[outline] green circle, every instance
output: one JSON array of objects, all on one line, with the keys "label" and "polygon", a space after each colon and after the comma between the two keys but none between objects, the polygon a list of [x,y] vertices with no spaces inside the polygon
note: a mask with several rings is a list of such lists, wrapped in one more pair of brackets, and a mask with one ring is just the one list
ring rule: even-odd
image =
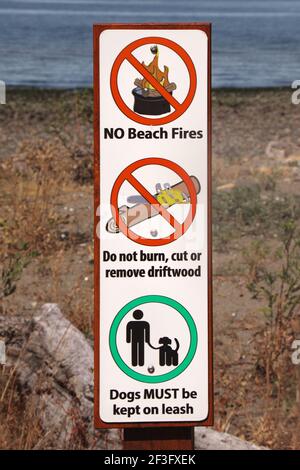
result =
[{"label": "green circle", "polygon": [[[127,375],[132,378],[141,382],[150,383],[158,383],[170,380],[181,374],[190,364],[195,354],[197,347],[198,338],[196,326],[193,319],[188,311],[178,302],[168,297],[159,295],[147,295],[135,299],[126,304],[118,313],[115,318],[110,329],[109,342],[110,350],[114,360],[120,369]],[[176,368],[169,372],[158,376],[148,376],[137,372],[133,370],[124,362],[119,353],[116,342],[117,332],[120,324],[122,320],[129,311],[145,303],[153,303],[155,302],[167,305],[175,309],[185,320],[188,326],[191,338],[190,342],[190,346],[185,358]]]}]

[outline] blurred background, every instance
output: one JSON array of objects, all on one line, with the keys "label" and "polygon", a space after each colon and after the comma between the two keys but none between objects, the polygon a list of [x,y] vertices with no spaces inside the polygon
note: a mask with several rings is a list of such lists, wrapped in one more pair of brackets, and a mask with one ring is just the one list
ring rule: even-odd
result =
[{"label": "blurred background", "polygon": [[0,77],[9,84],[64,88],[92,86],[92,73],[91,24],[99,22],[172,22],[207,21],[213,23],[213,87],[262,87],[290,85],[291,77],[296,77],[298,70],[300,33],[299,29],[300,5],[299,0],[251,0],[244,2],[237,0],[94,0],[0,0]]},{"label": "blurred background", "polygon": [[[65,449],[94,448],[98,438],[102,448],[117,448],[121,441],[118,434],[94,433],[92,419],[92,393],[84,400],[79,392],[82,377],[89,381],[86,391],[92,388],[92,352],[88,355],[93,339],[93,148],[92,25],[98,22],[212,22],[213,38],[213,280],[214,302],[215,429],[270,448],[300,449],[300,367],[292,359],[294,343],[300,336],[300,105],[292,104],[292,82],[300,79],[300,0],[185,0],[47,0],[0,0],[0,79],[7,84],[6,104],[0,105],[0,338],[6,343],[7,363],[0,367],[0,449],[61,448]],[[82,334],[74,356],[83,367],[77,381],[69,381],[74,374],[72,368],[62,368],[48,348],[63,322],[77,328]],[[45,326],[30,322],[44,303],[57,303],[61,313],[53,307],[51,321]],[[36,328],[37,333],[28,344],[29,329]],[[69,350],[62,349],[60,358],[64,358]]]}]

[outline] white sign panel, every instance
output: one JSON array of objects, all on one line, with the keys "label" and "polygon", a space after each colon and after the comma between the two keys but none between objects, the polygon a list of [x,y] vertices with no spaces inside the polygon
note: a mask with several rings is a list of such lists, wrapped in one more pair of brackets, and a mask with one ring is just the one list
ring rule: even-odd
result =
[{"label": "white sign panel", "polygon": [[95,167],[97,214],[96,259],[96,407],[96,425],[111,427],[115,424],[154,423],[186,423],[210,421],[212,408],[211,335],[210,263],[211,259],[210,224],[210,161],[209,156],[210,136],[209,95],[210,91],[209,54],[209,27],[198,25],[149,26],[108,27],[103,25],[95,27],[95,120],[96,152]]}]

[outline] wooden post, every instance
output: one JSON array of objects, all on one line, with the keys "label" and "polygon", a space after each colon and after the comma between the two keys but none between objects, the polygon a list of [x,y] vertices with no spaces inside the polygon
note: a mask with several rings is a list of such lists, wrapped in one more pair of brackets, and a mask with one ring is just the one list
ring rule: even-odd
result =
[{"label": "wooden post", "polygon": [[172,427],[162,427],[130,428],[125,428],[123,432],[123,449],[126,450],[194,450],[194,427],[180,427],[174,426]]}]

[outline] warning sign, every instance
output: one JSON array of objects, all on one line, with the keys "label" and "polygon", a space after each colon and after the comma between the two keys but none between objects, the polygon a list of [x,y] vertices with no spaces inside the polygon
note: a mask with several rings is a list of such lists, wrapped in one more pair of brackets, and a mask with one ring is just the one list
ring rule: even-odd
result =
[{"label": "warning sign", "polygon": [[[160,158],[148,158],[136,162],[130,165],[119,175],[113,187],[111,197],[111,205],[113,216],[115,223],[115,232],[119,229],[128,237],[133,241],[144,245],[153,246],[163,245],[174,241],[184,234],[191,224],[195,216],[196,212],[197,193],[200,193],[200,183],[196,177],[191,177],[178,165],[168,160]],[[152,195],[138,179],[133,175],[134,171],[145,166],[150,166],[152,165],[156,166],[154,182],[162,166],[171,170],[177,175],[178,183],[173,186],[169,183],[165,183],[164,190],[160,184],[156,184],[156,194]],[[159,238],[157,229],[155,233],[156,238],[154,238],[152,230],[152,238],[146,238],[139,235],[128,228],[157,215],[163,217],[174,230],[172,233],[165,237]],[[128,198],[126,200],[138,202],[130,208],[123,206],[119,209],[118,199],[120,188],[125,181],[131,184],[137,194],[136,199]],[[176,204],[185,204],[189,206],[187,216],[181,224],[168,209]],[[110,224],[108,221],[108,232],[110,229]],[[159,223],[155,226],[159,228]]]},{"label": "warning sign", "polygon": [[97,427],[133,427],[138,423],[158,426],[173,423],[179,426],[212,425],[213,406],[212,397],[211,225],[210,149],[211,145],[210,102],[210,25],[185,24],[181,25],[95,25],[95,282],[95,422]]},{"label": "warning sign", "polygon": [[[150,383],[160,383],[173,379],[182,373],[189,365],[193,359],[197,348],[197,331],[194,320],[188,311],[180,304],[173,299],[158,295],[149,295],[132,300],[121,309],[113,320],[109,337],[111,353],[116,363],[121,370],[130,377],[141,382]],[[160,321],[163,314],[165,318],[165,322]]]},{"label": "warning sign", "polygon": [[[167,38],[154,36],[142,38],[134,41],[123,49],[116,59],[113,65],[111,75],[111,91],[117,105],[122,112],[129,118],[139,123],[146,125],[159,125],[166,124],[176,119],[186,111],[194,98],[197,82],[195,67],[192,60],[188,54],[181,46]],[[151,102],[156,101],[154,114],[159,114],[157,103],[159,97],[160,103],[160,107],[167,106],[166,112],[170,110],[168,104],[173,108],[173,112],[168,116],[161,118],[155,118],[143,117],[130,109],[123,100],[119,89],[118,78],[120,68],[125,60],[142,76],[142,80],[135,82],[142,91],[136,90],[132,91],[136,96],[136,100],[144,98],[145,102],[147,97],[150,102],[148,108]],[[168,78],[168,69],[165,65],[165,73],[159,72],[158,59],[158,49],[157,45],[161,45],[174,51],[184,63],[188,73],[188,90],[187,95],[181,104],[174,97],[171,90],[176,89],[176,84],[170,85]],[[151,67],[140,62],[134,55],[134,51],[142,46],[150,44],[156,44],[150,49],[156,56],[157,60],[153,59],[152,68],[151,74]],[[148,93],[141,93],[152,89],[152,94]],[[142,106],[139,105],[141,114],[143,114]],[[150,112],[145,109],[143,113],[147,114]],[[138,105],[136,105],[134,111],[138,111]],[[167,79],[167,85],[164,83]]]}]

